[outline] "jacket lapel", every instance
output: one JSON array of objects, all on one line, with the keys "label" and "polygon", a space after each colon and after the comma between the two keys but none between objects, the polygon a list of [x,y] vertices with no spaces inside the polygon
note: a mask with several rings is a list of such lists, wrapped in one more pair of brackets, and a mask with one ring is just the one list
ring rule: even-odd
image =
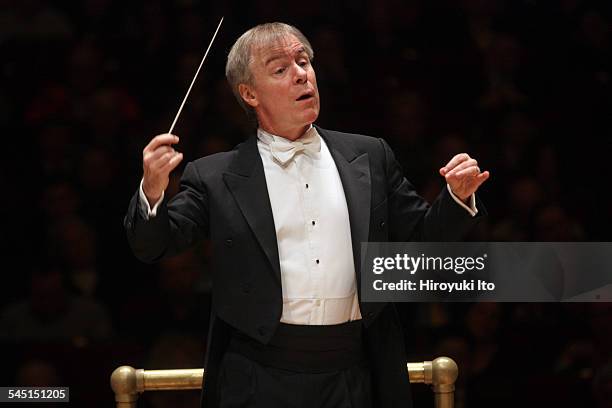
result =
[{"label": "jacket lapel", "polygon": [[266,255],[280,284],[281,280],[279,258],[275,227],[263,166],[257,146],[257,136],[252,136],[238,147],[238,155],[229,166],[229,172],[222,174],[226,185],[234,197],[243,215]]},{"label": "jacket lapel", "polygon": [[[228,172],[223,175],[224,180],[267,257],[280,284],[281,281],[278,248],[274,221],[262,162],[257,147],[257,137],[253,136],[238,147],[238,155],[230,165]],[[336,134],[316,126],[317,130],[328,146],[337,167],[342,183],[347,203],[351,233],[352,245],[358,290],[360,289],[361,243],[367,242],[369,237],[371,185],[369,159],[367,153],[358,154],[352,145]]]},{"label": "jacket lapel", "polygon": [[349,142],[334,132],[327,131],[316,126],[317,131],[326,142],[334,160],[341,179],[347,203],[349,215],[352,244],[358,291],[360,291],[361,276],[360,272],[361,262],[361,242],[368,242],[370,218],[371,194],[371,185],[369,159],[367,153],[359,154]]}]

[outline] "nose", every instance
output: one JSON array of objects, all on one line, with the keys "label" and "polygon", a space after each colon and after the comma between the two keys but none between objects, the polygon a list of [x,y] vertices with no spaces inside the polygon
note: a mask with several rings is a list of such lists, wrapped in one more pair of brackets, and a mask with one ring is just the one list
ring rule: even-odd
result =
[{"label": "nose", "polygon": [[294,80],[296,84],[303,84],[307,82],[307,72],[305,68],[296,63],[295,65],[295,69]]}]

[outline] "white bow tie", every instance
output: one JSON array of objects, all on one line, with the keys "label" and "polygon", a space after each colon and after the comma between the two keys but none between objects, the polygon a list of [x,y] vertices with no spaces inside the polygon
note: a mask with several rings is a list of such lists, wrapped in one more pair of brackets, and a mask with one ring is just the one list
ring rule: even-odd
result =
[{"label": "white bow tie", "polygon": [[314,128],[309,129],[299,140],[291,141],[285,139],[274,141],[269,144],[271,153],[275,160],[276,160],[283,166],[293,159],[293,158],[298,152],[311,153],[319,153],[321,145],[320,137]]}]

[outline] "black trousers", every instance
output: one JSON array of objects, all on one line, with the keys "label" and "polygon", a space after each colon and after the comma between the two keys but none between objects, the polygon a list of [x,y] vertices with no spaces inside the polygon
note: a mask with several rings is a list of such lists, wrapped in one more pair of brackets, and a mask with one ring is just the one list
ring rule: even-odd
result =
[{"label": "black trousers", "polygon": [[228,350],[221,363],[217,387],[218,385],[219,408],[362,408],[372,408],[371,383],[370,371],[365,363],[359,363],[346,369],[312,373],[294,371],[263,365],[245,356]]}]

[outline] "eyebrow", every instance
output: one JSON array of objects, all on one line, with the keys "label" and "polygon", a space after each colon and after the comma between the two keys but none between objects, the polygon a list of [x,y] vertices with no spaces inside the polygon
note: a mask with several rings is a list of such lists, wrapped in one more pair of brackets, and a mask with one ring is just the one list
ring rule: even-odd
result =
[{"label": "eyebrow", "polygon": [[[287,54],[285,53],[276,53],[271,56],[264,62],[264,66],[268,65],[272,62],[276,60],[281,59],[287,56]],[[295,54],[298,55],[305,53],[306,53],[305,46],[304,48],[303,46],[298,49],[297,49]]]}]

